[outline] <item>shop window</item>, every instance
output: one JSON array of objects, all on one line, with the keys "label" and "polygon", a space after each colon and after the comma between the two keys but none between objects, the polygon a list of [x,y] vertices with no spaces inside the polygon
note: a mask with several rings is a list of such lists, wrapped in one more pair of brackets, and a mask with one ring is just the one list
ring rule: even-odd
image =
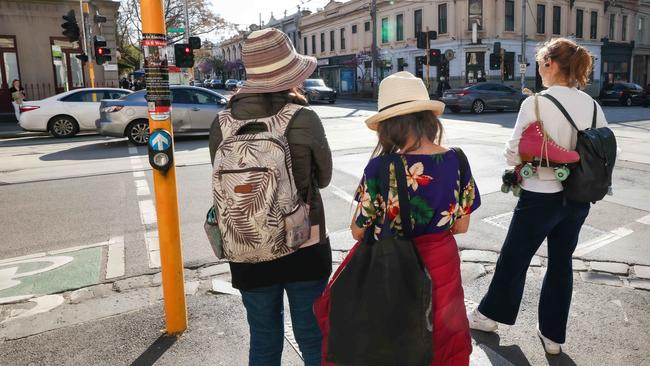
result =
[{"label": "shop window", "polygon": [[397,61],[398,67],[398,71],[404,71],[405,65],[404,58],[398,58]]},{"label": "shop window", "polygon": [[515,7],[514,0],[506,0],[505,3],[505,31],[514,31],[514,27]]},{"label": "shop window", "polygon": [[330,31],[330,51],[335,51],[335,31],[331,30],[333,31]]},{"label": "shop window", "polygon": [[471,30],[472,28],[472,24],[476,22],[478,23],[478,29],[480,30],[482,29],[483,5],[483,0],[469,0],[468,15],[470,20],[468,23],[468,29]]},{"label": "shop window", "polygon": [[322,33],[320,35],[320,47],[321,53],[325,52],[325,35],[326,34]]},{"label": "shop window", "polygon": [[597,32],[598,16],[598,12],[594,11],[591,12],[590,31],[590,38],[592,39],[596,39],[597,37]]},{"label": "shop window", "polygon": [[444,4],[440,4],[438,7],[438,32],[439,34],[443,34],[447,33],[447,5],[446,3]]},{"label": "shop window", "polygon": [[545,32],[545,12],[546,6],[542,4],[538,4],[537,7],[537,15],[536,19],[537,31],[538,34],[544,34]]},{"label": "shop window", "polygon": [[389,22],[388,18],[382,18],[381,23],[381,37],[382,43],[388,43],[389,41]]},{"label": "shop window", "polygon": [[414,11],[414,37],[418,38],[417,37],[418,35],[422,30],[422,10],[420,9]]},{"label": "shop window", "polygon": [[576,29],[575,34],[576,38],[583,38],[583,25],[584,11],[580,9],[579,8],[576,12]]},{"label": "shop window", "polygon": [[561,32],[561,7],[559,6],[554,6],[553,9],[553,34],[558,36]]},{"label": "shop window", "polygon": [[403,27],[403,14],[398,14],[396,17],[396,40],[401,42],[404,38]]}]

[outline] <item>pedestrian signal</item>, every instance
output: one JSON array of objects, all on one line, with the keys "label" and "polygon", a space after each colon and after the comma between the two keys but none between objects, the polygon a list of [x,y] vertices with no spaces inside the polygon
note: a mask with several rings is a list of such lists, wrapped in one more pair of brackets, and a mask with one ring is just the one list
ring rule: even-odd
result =
[{"label": "pedestrian signal", "polygon": [[175,65],[180,68],[189,68],[193,67],[194,63],[194,56],[192,47],[188,44],[182,44],[178,43],[174,45]]}]

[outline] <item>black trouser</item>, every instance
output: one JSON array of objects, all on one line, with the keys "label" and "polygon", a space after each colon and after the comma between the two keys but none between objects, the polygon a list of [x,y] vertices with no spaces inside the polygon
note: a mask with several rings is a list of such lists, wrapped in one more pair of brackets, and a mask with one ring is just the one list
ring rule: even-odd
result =
[{"label": "black trouser", "polygon": [[548,238],[548,265],[541,292],[538,313],[539,327],[544,336],[558,343],[565,343],[566,325],[571,301],[573,280],[572,263],[572,256],[577,244],[580,230],[589,212],[590,204],[563,202],[563,193],[546,194],[523,191],[520,199],[514,211],[514,215],[501,251],[489,289],[479,305],[479,311],[484,315],[498,322],[511,325],[515,323],[524,289],[527,270],[534,255],[544,240]]}]

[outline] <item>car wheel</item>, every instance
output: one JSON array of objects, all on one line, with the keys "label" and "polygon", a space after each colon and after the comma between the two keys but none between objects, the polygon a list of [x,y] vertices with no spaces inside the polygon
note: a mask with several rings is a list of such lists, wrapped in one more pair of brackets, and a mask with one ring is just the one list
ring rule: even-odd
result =
[{"label": "car wheel", "polygon": [[632,106],[633,102],[631,97],[628,96],[623,102],[623,105],[626,106]]},{"label": "car wheel", "polygon": [[460,108],[456,107],[452,107],[450,108],[453,113],[458,113],[462,110]]},{"label": "car wheel", "polygon": [[127,127],[126,131],[126,135],[131,143],[138,146],[146,145],[148,142],[150,133],[149,130],[149,124],[147,120],[137,120],[130,123]]},{"label": "car wheel", "polygon": [[475,100],[472,105],[472,112],[476,114],[480,114],[484,112],[485,108],[485,105],[483,101],[479,100]]},{"label": "car wheel", "polygon": [[79,132],[79,126],[76,120],[70,116],[64,115],[56,116],[51,119],[48,125],[48,130],[54,137],[59,138],[64,138],[71,137],[75,135]]}]

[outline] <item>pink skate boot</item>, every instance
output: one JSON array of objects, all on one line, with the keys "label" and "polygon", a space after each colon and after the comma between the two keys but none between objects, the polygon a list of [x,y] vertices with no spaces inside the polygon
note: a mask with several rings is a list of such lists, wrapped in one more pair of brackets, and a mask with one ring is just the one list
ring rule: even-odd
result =
[{"label": "pink skate boot", "polygon": [[579,153],[561,147],[546,134],[541,123],[537,121],[528,126],[523,133],[519,145],[519,151],[522,162],[526,163],[521,169],[520,173],[523,178],[530,178],[536,173],[536,166],[530,163],[537,162],[540,167],[543,163],[547,166],[555,168],[555,176],[560,181],[565,181],[570,172],[567,164],[577,163],[580,159]]}]

